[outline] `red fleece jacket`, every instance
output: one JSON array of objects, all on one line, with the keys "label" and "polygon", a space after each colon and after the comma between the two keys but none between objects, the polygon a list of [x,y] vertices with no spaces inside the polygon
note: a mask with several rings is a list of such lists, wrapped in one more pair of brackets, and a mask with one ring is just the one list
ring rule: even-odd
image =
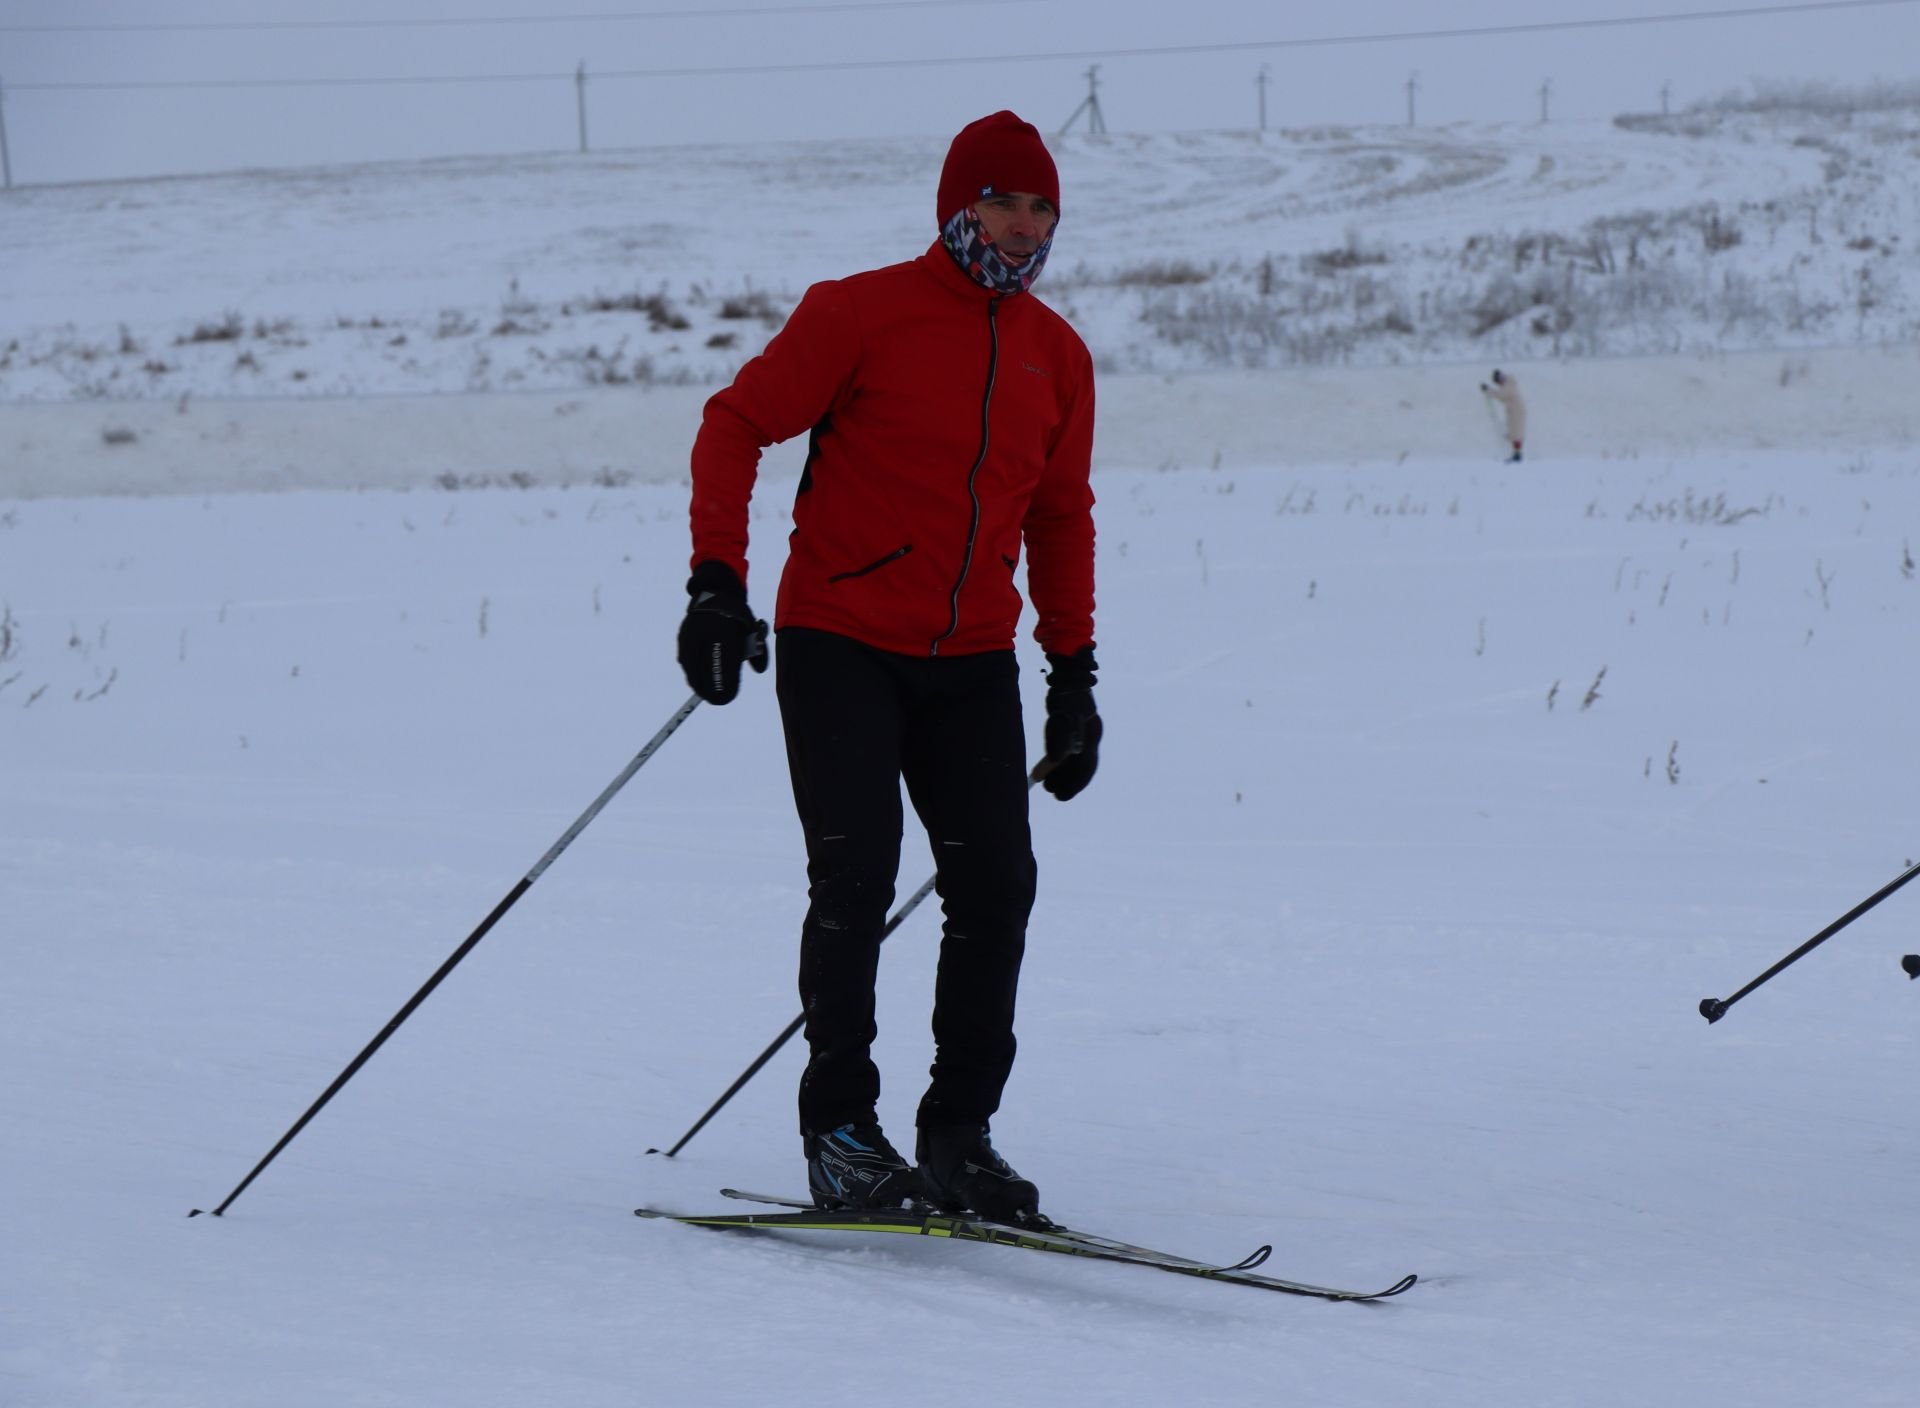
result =
[{"label": "red fleece jacket", "polygon": [[882,649],[923,657],[1011,648],[1022,602],[1013,580],[1024,538],[1039,644],[1063,655],[1093,643],[1093,527],[1089,466],[1094,410],[1093,368],[1085,346],[1065,320],[1029,293],[997,298],[968,278],[937,241],[920,259],[811,287],[781,333],[707,404],[692,455],[692,561],[720,560],[747,579],[748,503],[763,447],[811,430],[811,448],[794,506],[790,551],[777,598],[775,627],[811,627],[850,636]]}]

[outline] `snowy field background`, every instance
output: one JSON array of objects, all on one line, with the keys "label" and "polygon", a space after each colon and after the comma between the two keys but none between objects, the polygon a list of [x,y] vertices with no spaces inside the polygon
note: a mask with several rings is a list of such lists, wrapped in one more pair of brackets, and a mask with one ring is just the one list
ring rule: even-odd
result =
[{"label": "snowy field background", "polygon": [[[1920,105],[1844,114],[1783,108],[1585,123],[1057,138],[1064,218],[1046,276],[1053,301],[1083,330],[1103,373],[1497,362],[1564,356],[1720,353],[1920,340]],[[711,384],[759,350],[809,283],[922,251],[934,235],[931,189],[946,143],[904,137],[832,144],[639,150],[589,156],[485,158],[19,189],[0,217],[0,397],[25,400],[339,395]]]},{"label": "snowy field background", "polygon": [[[1920,459],[1908,428],[1913,347],[1796,348],[1781,338],[1727,359],[1649,343],[1645,359],[1525,363],[1547,453],[1506,467],[1471,391],[1485,342],[1404,366],[1115,373],[1106,387],[1099,469],[1103,765],[1084,799],[1034,802],[1042,884],[1023,990],[1022,1057],[995,1135],[1068,1222],[1227,1260],[1271,1240],[1278,1274],[1359,1287],[1422,1274],[1395,1303],[1345,1307],[986,1247],[722,1236],[635,1221],[632,1206],[712,1207],[717,1186],[798,1187],[790,1048],[671,1164],[657,1157],[790,1017],[803,870],[766,679],[725,711],[702,708],[362,1074],[220,1221],[183,1215],[217,1202],[686,697],[670,652],[685,571],[683,464],[698,386],[555,386],[613,426],[635,406],[629,458],[448,490],[437,468],[381,473],[389,442],[365,407],[459,387],[341,351],[308,379],[365,438],[257,477],[238,462],[180,494],[142,432],[86,460],[65,492],[20,448],[0,460],[0,1064],[1,1400],[12,1406],[827,1403],[848,1391],[923,1402],[1910,1403],[1920,1281],[1914,1188],[1912,898],[1894,899],[1709,1028],[1697,1015],[1917,859],[1910,771]],[[667,283],[795,293],[810,278],[916,248],[931,149],[822,154],[821,190],[871,180],[902,207],[852,240],[803,201],[765,226],[736,220],[771,170],[707,154],[633,154],[724,205],[607,185],[599,211],[562,161],[521,192],[477,162],[460,238],[432,262],[388,219],[427,167],[40,190],[0,209],[7,305],[21,349],[118,334],[151,348],[198,317],[431,319],[496,296],[543,225],[549,300],[638,278],[621,238],[702,210]],[[923,1070],[936,916],[923,910],[889,944],[882,991],[883,1117],[905,1134]],[[1466,203],[1475,227],[1571,226],[1700,185],[1640,159],[1642,133],[1602,134],[1620,160],[1582,188]],[[1349,223],[1399,247],[1445,236],[1358,187],[1212,232],[1218,259],[1327,248]],[[173,386],[87,391],[17,357],[0,386],[0,448],[48,433],[38,415],[181,415]],[[1810,159],[1791,131],[1775,144],[1728,141],[1726,203],[1761,199]],[[1122,237],[1125,161],[1078,147],[1089,247]],[[776,454],[756,507],[755,594],[771,600],[793,461]],[[1171,355],[1151,321],[1093,322],[1088,334],[1116,370]],[[528,402],[496,380],[483,396],[438,397],[444,423]],[[1539,131],[1476,136],[1510,171],[1537,167]],[[1691,421],[1693,373],[1755,413]],[[1160,385],[1152,441],[1111,434]],[[186,386],[191,402],[237,392],[226,372]],[[1761,279],[1754,240],[1719,255]],[[910,835],[902,892],[931,866]],[[1037,723],[1037,650],[1020,645]]]}]

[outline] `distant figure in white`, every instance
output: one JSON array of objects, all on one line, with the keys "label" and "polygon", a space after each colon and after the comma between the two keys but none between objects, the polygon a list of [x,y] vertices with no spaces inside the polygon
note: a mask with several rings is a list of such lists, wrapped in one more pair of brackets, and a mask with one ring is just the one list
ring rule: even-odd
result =
[{"label": "distant figure in white", "polygon": [[1522,449],[1526,428],[1526,407],[1514,377],[1495,368],[1491,374],[1491,383],[1481,382],[1480,389],[1490,402],[1497,402],[1505,411],[1505,434],[1512,447],[1512,453],[1507,462],[1517,463],[1522,461]]}]

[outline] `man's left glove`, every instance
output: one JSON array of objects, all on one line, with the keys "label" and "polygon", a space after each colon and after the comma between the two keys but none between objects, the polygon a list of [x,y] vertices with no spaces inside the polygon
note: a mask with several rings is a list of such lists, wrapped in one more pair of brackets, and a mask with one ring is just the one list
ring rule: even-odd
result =
[{"label": "man's left glove", "polygon": [[738,693],[743,662],[750,663],[757,673],[767,670],[767,622],[755,618],[747,603],[746,590],[738,575],[725,563],[709,559],[697,564],[686,587],[691,600],[678,636],[678,658],[690,688],[702,699],[717,706],[729,703]]},{"label": "man's left glove", "polygon": [[1092,646],[1086,646],[1069,656],[1048,653],[1048,690],[1046,698],[1045,753],[1052,766],[1041,785],[1058,800],[1069,800],[1085,788],[1097,769],[1099,743],[1104,730],[1092,694],[1097,668]]}]

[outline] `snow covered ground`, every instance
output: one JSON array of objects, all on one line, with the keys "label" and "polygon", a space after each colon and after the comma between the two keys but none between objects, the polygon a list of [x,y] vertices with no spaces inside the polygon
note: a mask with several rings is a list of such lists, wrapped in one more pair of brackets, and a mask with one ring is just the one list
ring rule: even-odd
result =
[{"label": "snow covered ground", "polygon": [[[336,398],[23,402],[0,410],[0,472],[13,497],[227,492],[235,489],[484,487],[488,485],[609,487],[684,479],[692,434],[708,387],[660,386],[643,389]],[[1732,447],[1799,448],[1826,454],[1911,445],[1920,433],[1920,347],[1905,346],[1518,363],[1531,414],[1528,453],[1546,464],[1580,457],[1629,458]],[[1501,444],[1499,426],[1477,389],[1486,365],[1442,363],[1410,366],[1215,373],[1173,376],[1114,374],[1100,379],[1095,455],[1100,468],[1204,466],[1235,469],[1380,460],[1420,465],[1479,456]],[[798,474],[804,440],[769,450],[769,467]]]},{"label": "snow covered ground", "polygon": [[[677,488],[24,501],[0,514],[10,649],[0,673],[0,870],[7,908],[0,1141],[7,1147],[0,1369],[15,1404],[837,1402],[853,1365],[873,1393],[924,1400],[1455,1403],[1909,1402],[1916,1331],[1914,992],[1895,966],[1916,932],[1903,894],[1708,1028],[1693,1005],[1737,987],[1912,860],[1911,714],[1920,456],[1849,457],[1754,453],[1633,462],[1109,473],[1101,477],[1105,760],[1085,799],[1036,805],[1044,884],[1023,994],[1023,1057],[997,1133],[1063,1216],[1119,1236],[1225,1258],[1270,1239],[1282,1274],[1367,1285],[1417,1270],[1423,1284],[1390,1306],[1338,1307],[984,1248],[734,1241],[631,1219],[641,1200],[699,1210],[719,1185],[797,1187],[790,1048],[670,1166],[656,1157],[793,1014],[792,947],[803,891],[770,688],[696,714],[384,1051],[220,1222],[183,1215],[222,1196],[686,696],[669,654],[684,564]],[[922,913],[890,944],[883,997],[884,1114],[904,1129],[919,1086],[935,921]]]},{"label": "snow covered ground", "polygon": [[[1522,361],[1570,355],[1690,354],[1919,340],[1920,109],[1848,117],[1784,113],[1529,127],[1458,126],[1059,139],[1064,218],[1047,276],[1049,294],[1086,334],[1103,372]],[[919,252],[933,237],[931,186],[945,142],[897,140],[440,161],[19,189],[0,201],[0,397],[39,400],[419,393],[711,384],[759,349],[809,283]]]},{"label": "snow covered ground", "polygon": [[[1476,368],[1393,368],[1277,392],[1312,449],[1285,453],[1259,390],[1292,379],[1220,373],[1162,381],[1159,415],[1137,411],[1152,379],[1113,378],[1098,477],[1102,768],[1081,800],[1034,803],[1042,880],[1022,995],[1022,1055],[996,1134],[1059,1217],[1112,1235],[1227,1260],[1271,1240],[1274,1271],[1312,1281],[1421,1284],[1398,1301],[1338,1306],[985,1247],[889,1239],[734,1238],[639,1221],[639,1203],[697,1210],[720,1185],[795,1189],[790,1047],[671,1163],[643,1152],[674,1140],[794,1013],[793,944],[804,897],[771,688],[763,678],[725,711],[702,707],[369,1066],[222,1219],[186,1218],[215,1205],[687,696],[670,654],[685,570],[684,489],[637,466],[683,462],[698,389],[656,386],[635,409],[632,458],[534,476],[532,487],[432,487],[457,465],[380,466],[397,444],[366,401],[320,402],[362,429],[284,473],[169,482],[165,432],[137,424],[115,460],[62,482],[59,456],[0,460],[0,1402],[20,1407],[935,1403],[1910,1404],[1920,1232],[1912,1217],[1915,897],[1904,892],[1708,1027],[1699,998],[1726,995],[1920,857],[1911,828],[1920,455],[1906,426],[1912,350],[1639,362],[1642,399],[1570,397],[1540,463],[1496,464],[1470,393],[1463,411],[1442,392]],[[120,257],[114,284],[58,280],[80,268],[76,227],[6,263],[9,302],[54,289],[23,321],[20,343],[135,316],[315,316],[312,289],[370,288],[381,244],[288,234],[287,265],[306,270],[299,308],[219,275],[275,261],[256,240],[209,247],[228,221],[199,218]],[[937,916],[918,913],[889,944],[882,989],[883,1117],[904,1134],[929,1053],[925,1027]],[[467,221],[488,259],[412,264],[386,243],[393,281],[355,316],[401,316],[454,298],[434,286],[437,269],[509,268],[494,236],[535,218]],[[793,260],[846,264],[847,240],[797,207],[790,226],[737,233],[739,286]],[[40,412],[181,416],[169,391],[104,407],[0,405],[0,448],[52,433]],[[776,457],[757,505],[755,581],[764,601],[783,540],[792,461]],[[1407,397],[1432,408],[1402,445],[1378,424]],[[155,185],[83,188],[100,209],[154,198]],[[1145,323],[1106,344],[1119,365],[1156,347]],[[1605,375],[1604,363],[1539,363],[1535,381]],[[444,390],[373,370],[356,389]],[[442,398],[479,416],[534,398]],[[571,288],[598,275],[572,257],[554,270]],[[931,863],[910,837],[902,891]],[[50,382],[8,379],[0,395],[49,395]],[[1847,395],[1842,445],[1818,420]],[[1605,207],[1546,203],[1542,222]]]}]

